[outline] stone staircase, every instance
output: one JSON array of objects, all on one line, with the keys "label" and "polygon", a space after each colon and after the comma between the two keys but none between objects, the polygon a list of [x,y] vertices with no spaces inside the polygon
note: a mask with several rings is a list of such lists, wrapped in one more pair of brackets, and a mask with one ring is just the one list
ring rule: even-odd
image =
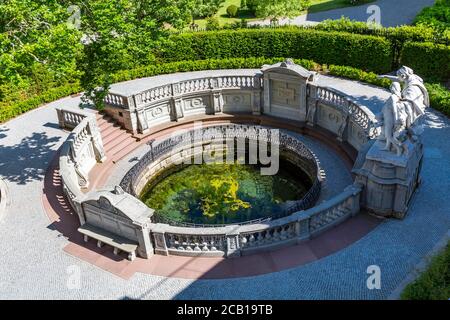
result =
[{"label": "stone staircase", "polygon": [[97,123],[100,131],[103,143],[107,158],[114,163],[115,163],[136,148],[136,143],[137,139],[133,138],[132,134],[121,128],[121,126],[112,118],[106,115],[98,113],[96,116]]}]

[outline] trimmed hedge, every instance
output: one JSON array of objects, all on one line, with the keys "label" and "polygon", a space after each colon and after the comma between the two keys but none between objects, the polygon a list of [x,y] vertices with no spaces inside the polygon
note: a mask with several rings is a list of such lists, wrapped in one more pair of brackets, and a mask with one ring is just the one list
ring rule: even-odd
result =
[{"label": "trimmed hedge", "polygon": [[391,84],[390,80],[384,78],[382,79],[378,78],[378,75],[372,72],[366,72],[360,69],[355,68],[351,67],[343,66],[330,65],[328,67],[327,74],[335,76],[363,82],[374,85],[386,88],[389,88]]},{"label": "trimmed hedge", "polygon": [[[180,72],[221,69],[258,68],[265,64],[272,64],[283,60],[284,58],[278,57],[268,58],[261,57],[253,58],[213,59],[197,61],[183,61],[152,65],[134,69],[117,72],[112,77],[113,82],[127,81],[138,78]],[[45,103],[51,102],[82,90],[78,83],[73,84],[51,89],[44,93],[35,97],[7,106],[0,106],[0,122],[3,122],[32,109],[36,108]],[[304,59],[294,59],[294,62],[310,70],[314,70],[322,73],[364,82],[375,85],[387,88],[391,82],[386,79],[378,79],[376,74],[372,72],[367,72],[353,67],[333,65],[321,65],[310,60]],[[450,91],[439,84],[425,84],[430,94],[431,105],[436,109],[450,116]]]},{"label": "trimmed hedge", "polygon": [[[132,80],[138,78],[155,76],[156,75],[167,74],[179,72],[225,69],[256,68],[260,68],[264,64],[273,64],[281,61],[285,58],[275,57],[277,58],[253,57],[248,58],[218,59],[214,59],[191,61],[180,61],[147,66],[130,70],[126,70],[115,73],[112,77],[112,82],[118,82]],[[320,70],[321,66],[313,61],[305,59],[294,59],[294,62],[310,70]]]},{"label": "trimmed hedge", "polygon": [[430,99],[430,105],[435,109],[440,111],[449,117],[450,117],[450,91],[442,85],[438,83],[434,83],[430,84],[428,83],[424,83],[429,93]]},{"label": "trimmed hedge", "polygon": [[404,45],[400,58],[400,63],[413,69],[416,73],[421,75],[424,79],[436,81],[447,81],[450,76],[450,47],[445,45],[436,44],[428,42],[421,43],[417,42],[409,42]]},{"label": "trimmed hedge", "polygon": [[42,105],[79,92],[82,90],[79,83],[74,83],[51,89],[41,94],[25,100],[14,103],[10,105],[4,106],[0,106],[0,123],[11,119],[21,114],[36,108]]},{"label": "trimmed hedge", "polygon": [[385,73],[391,70],[393,58],[392,45],[386,38],[338,32],[326,32],[313,30],[291,29],[243,29],[235,31],[225,30],[214,32],[206,32],[188,33],[172,36],[166,46],[162,50],[162,61],[169,61],[215,59],[241,57],[287,57],[309,59],[322,63],[350,66],[379,73]]}]

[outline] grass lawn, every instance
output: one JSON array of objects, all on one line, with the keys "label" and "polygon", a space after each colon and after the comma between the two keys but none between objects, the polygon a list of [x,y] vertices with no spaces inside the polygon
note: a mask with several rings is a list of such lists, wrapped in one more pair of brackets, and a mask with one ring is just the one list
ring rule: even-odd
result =
[{"label": "grass lawn", "polygon": [[[348,0],[312,0],[311,3],[312,3],[309,9],[308,10],[309,13],[313,13],[318,12],[331,10],[351,6]],[[364,0],[358,5],[361,5],[376,1],[377,0]]]},{"label": "grass lawn", "polygon": [[[240,12],[236,18],[229,18],[226,12],[227,6],[234,5],[240,7],[241,0],[226,0],[218,11],[214,16],[218,19],[221,26],[228,23],[232,23],[244,19],[250,21],[261,20],[255,17],[249,12]],[[309,13],[324,11],[340,8],[351,6],[347,0],[311,0],[311,6],[308,10]],[[206,24],[206,19],[199,19],[194,21],[199,25],[200,28],[205,28]],[[365,0],[360,4],[364,4],[376,1],[377,0]]]},{"label": "grass lawn", "polygon": [[445,249],[440,253],[432,258],[427,270],[426,270],[413,282],[409,284],[401,294],[401,299],[406,300],[446,300],[450,299],[450,243],[448,243]]}]

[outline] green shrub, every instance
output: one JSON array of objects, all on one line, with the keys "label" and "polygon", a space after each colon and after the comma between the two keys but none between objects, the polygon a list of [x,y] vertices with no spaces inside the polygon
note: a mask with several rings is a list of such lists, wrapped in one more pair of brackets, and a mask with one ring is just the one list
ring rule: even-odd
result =
[{"label": "green shrub", "polygon": [[438,30],[446,30],[450,28],[450,0],[437,0],[433,6],[424,8],[416,17],[413,24],[420,25],[426,25],[434,28]]},{"label": "green shrub", "polygon": [[28,111],[36,108],[45,103],[51,102],[67,96],[81,91],[81,87],[78,83],[74,83],[51,89],[39,95],[37,95],[31,98],[8,105],[0,106],[0,123],[11,119],[19,115]]},{"label": "green shrub", "polygon": [[439,254],[433,257],[427,270],[426,270],[412,283],[407,286],[401,295],[401,299],[408,300],[448,300],[450,297],[450,244],[447,244],[446,248]]},{"label": "green shrub", "polygon": [[235,57],[253,57],[257,56],[274,57],[288,57],[308,59],[321,63],[351,66],[379,73],[391,71],[392,67],[392,56],[391,43],[386,39],[379,37],[333,32],[327,32],[292,28],[290,29],[246,29],[234,31],[224,30],[216,32],[207,32],[189,33],[173,36],[163,50],[162,59],[166,61],[217,59]]},{"label": "green shrub", "polygon": [[428,81],[447,81],[450,77],[450,48],[449,46],[430,43],[407,42],[403,47],[400,58],[400,64],[405,65],[411,68],[419,75]]},{"label": "green shrub", "polygon": [[370,72],[366,72],[360,69],[355,68],[351,67],[343,66],[330,65],[328,68],[328,74],[333,76],[342,77],[354,80],[360,81],[378,86],[386,88],[389,88],[391,81],[387,79],[379,79],[377,74]]},{"label": "green shrub", "polygon": [[[273,64],[281,61],[285,58],[279,57],[252,57],[248,58],[213,59],[192,61],[181,61],[166,63],[154,64],[133,69],[116,72],[111,77],[112,83],[131,80],[138,78],[147,77],[178,72],[184,72],[205,70],[226,69],[253,68],[258,69],[265,64]],[[38,107],[45,103],[51,102],[82,90],[77,82],[75,83],[48,90],[44,93],[31,98],[8,105],[0,105],[0,122],[6,121],[25,112]],[[378,79],[376,74],[372,72],[367,72],[353,67],[333,65],[321,65],[311,60],[303,59],[294,59],[294,62],[310,70],[313,70],[335,76],[360,81],[387,88],[390,84],[390,81],[386,79]],[[450,116],[450,91],[439,84],[425,84],[428,90],[430,95],[431,106],[436,109]]]},{"label": "green shrub", "polygon": [[215,17],[208,17],[206,20],[206,30],[211,31],[219,30],[220,29],[220,25],[219,20]]},{"label": "green shrub", "polygon": [[425,85],[429,93],[430,99],[430,104],[434,109],[438,110],[443,113],[450,117],[450,91],[440,84],[436,83],[430,84],[426,83]]},{"label": "green shrub", "polygon": [[229,17],[236,17],[239,9],[236,5],[231,5],[227,7],[226,11]]}]

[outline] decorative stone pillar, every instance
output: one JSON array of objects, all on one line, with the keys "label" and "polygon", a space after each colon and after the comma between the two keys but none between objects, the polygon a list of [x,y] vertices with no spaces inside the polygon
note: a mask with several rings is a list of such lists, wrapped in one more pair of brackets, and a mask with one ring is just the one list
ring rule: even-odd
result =
[{"label": "decorative stone pillar", "polygon": [[317,86],[314,85],[310,83],[308,85],[308,89],[307,106],[307,110],[306,119],[307,125],[311,126],[315,126],[314,125],[316,121],[316,113],[318,101],[317,96]]},{"label": "decorative stone pillar", "polygon": [[170,113],[171,121],[176,121],[179,119],[184,117],[183,110],[183,106],[184,102],[180,94],[180,90],[179,85],[178,83],[174,84],[171,84],[171,87],[172,97],[170,100]]},{"label": "decorative stone pillar", "polygon": [[262,108],[261,97],[262,87],[261,85],[263,76],[261,72],[257,72],[259,73],[256,73],[253,79],[254,83],[254,88],[252,91],[252,114],[255,115],[261,115]]},{"label": "decorative stone pillar", "polygon": [[101,163],[105,161],[106,159],[106,155],[103,144],[99,128],[98,129],[97,123],[94,116],[89,116],[89,130],[91,135],[91,139],[96,161]]},{"label": "decorative stone pillar", "polygon": [[229,257],[238,257],[241,255],[239,243],[239,233],[237,233],[231,232],[233,233],[228,233],[226,236],[226,242],[227,246],[226,251],[226,256]]},{"label": "decorative stone pillar", "polygon": [[299,243],[310,239],[310,234],[309,225],[310,219],[306,218],[305,219],[301,219],[296,221],[295,226],[295,232],[297,239],[297,243]]},{"label": "decorative stone pillar", "polygon": [[360,154],[353,170],[356,175],[356,182],[363,186],[363,191],[361,197],[361,205],[369,211],[381,216],[392,216],[398,218],[403,218],[407,211],[409,202],[419,182],[419,173],[423,156],[423,147],[420,141],[413,143],[408,140],[405,144],[407,152],[399,156],[394,152],[383,150],[384,142],[378,140],[368,149],[366,154]]},{"label": "decorative stone pillar", "polygon": [[154,252],[153,250],[153,246],[150,239],[150,232],[148,224],[143,226],[139,229],[138,235],[137,233],[139,245],[138,248],[138,252],[139,256],[140,256],[147,259],[153,256]]},{"label": "decorative stone pillar", "polygon": [[140,133],[144,134],[148,132],[149,130],[148,123],[145,116],[145,111],[143,107],[141,106],[137,107],[136,107],[135,111],[136,115],[137,131]]},{"label": "decorative stone pillar", "polygon": [[263,77],[263,112],[266,113],[270,113],[271,109],[270,107],[271,101],[271,97],[270,93],[271,89],[270,82],[270,77],[268,73],[265,73]]},{"label": "decorative stone pillar", "polygon": [[151,230],[151,233],[153,237],[154,241],[155,248],[154,250],[155,254],[159,254],[167,256],[169,255],[168,250],[166,243],[165,236],[164,232],[160,230]]},{"label": "decorative stone pillar", "polygon": [[[341,123],[337,131],[337,140],[341,142],[346,141],[347,139],[348,124],[349,118],[349,114],[348,112],[349,108],[344,108],[341,119]],[[347,101],[348,104],[351,102]]]},{"label": "decorative stone pillar", "polygon": [[57,108],[56,110],[57,112],[58,123],[59,127],[63,129],[65,128],[65,124],[64,113],[62,109]]}]

